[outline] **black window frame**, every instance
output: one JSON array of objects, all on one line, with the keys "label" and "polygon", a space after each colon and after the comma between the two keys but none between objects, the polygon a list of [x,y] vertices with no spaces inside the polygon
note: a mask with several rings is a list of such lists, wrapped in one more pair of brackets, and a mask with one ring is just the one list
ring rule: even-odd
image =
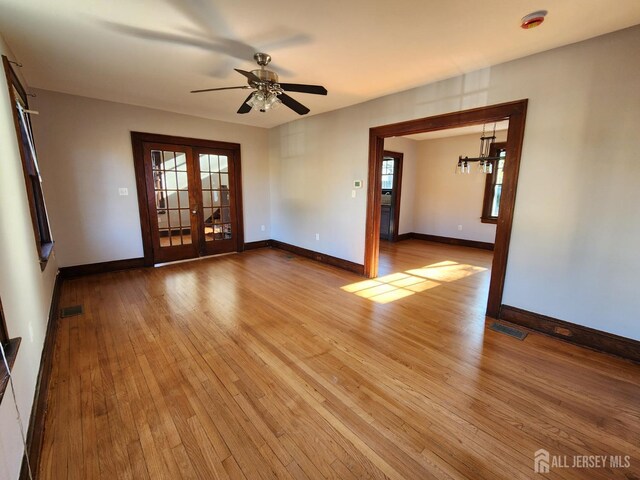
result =
[{"label": "black window frame", "polygon": [[54,243],[45,202],[38,165],[32,128],[29,113],[19,111],[20,105],[23,110],[29,110],[28,97],[24,88],[6,56],[2,57],[8,87],[14,122],[22,164],[35,239],[41,270],[45,269],[53,248]]}]

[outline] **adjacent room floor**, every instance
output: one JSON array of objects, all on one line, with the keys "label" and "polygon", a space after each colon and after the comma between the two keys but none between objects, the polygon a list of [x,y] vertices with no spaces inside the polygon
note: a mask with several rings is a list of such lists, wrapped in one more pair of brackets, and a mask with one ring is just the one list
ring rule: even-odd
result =
[{"label": "adjacent room floor", "polygon": [[533,455],[540,447],[560,455],[592,454],[631,455],[635,463],[627,470],[552,470],[548,478],[632,478],[640,473],[640,366],[532,333],[523,342],[485,329],[484,318],[491,252],[412,240],[383,246],[380,279],[373,281],[277,250],[267,249],[150,269],[132,270],[65,281],[60,306],[83,305],[86,314],[59,320],[40,474],[43,479],[307,478],[440,479],[452,478],[497,479],[533,478]]}]

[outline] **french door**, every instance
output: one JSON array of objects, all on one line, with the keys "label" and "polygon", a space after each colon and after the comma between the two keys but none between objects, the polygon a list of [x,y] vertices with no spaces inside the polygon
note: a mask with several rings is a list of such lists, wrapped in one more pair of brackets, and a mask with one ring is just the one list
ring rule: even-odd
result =
[{"label": "french door", "polygon": [[[153,264],[210,255],[238,251],[242,246],[240,174],[239,167],[239,145],[184,139],[192,142],[169,143],[141,140],[136,149],[136,137],[133,133],[134,149],[142,160],[142,168],[136,163],[138,171],[143,169],[146,215],[142,215],[143,211],[141,200],[141,219],[148,222],[148,228],[143,230],[145,249],[145,260],[149,256]],[[159,138],[148,134],[137,134],[141,136]]]}]

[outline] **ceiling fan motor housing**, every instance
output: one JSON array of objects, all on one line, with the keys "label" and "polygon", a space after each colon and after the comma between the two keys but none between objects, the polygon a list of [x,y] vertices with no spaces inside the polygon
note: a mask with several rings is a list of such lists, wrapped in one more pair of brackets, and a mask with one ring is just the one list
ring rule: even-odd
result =
[{"label": "ceiling fan motor housing", "polygon": [[264,67],[269,64],[271,60],[271,56],[265,53],[257,53],[255,54],[254,55],[254,60],[262,67]]}]

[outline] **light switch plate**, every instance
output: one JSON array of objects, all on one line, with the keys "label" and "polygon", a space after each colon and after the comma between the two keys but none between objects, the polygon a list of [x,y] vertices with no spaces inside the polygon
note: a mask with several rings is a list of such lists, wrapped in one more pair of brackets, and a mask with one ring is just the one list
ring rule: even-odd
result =
[{"label": "light switch plate", "polygon": [[118,191],[119,195],[122,196],[128,196],[128,188],[119,188]]}]

